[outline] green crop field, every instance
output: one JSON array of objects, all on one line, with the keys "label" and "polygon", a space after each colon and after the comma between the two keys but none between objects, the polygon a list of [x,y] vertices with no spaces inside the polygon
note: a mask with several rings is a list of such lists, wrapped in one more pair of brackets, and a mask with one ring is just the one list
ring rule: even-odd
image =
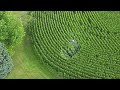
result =
[{"label": "green crop field", "polygon": [[[120,78],[120,12],[118,11],[26,11],[21,16],[20,12],[16,12],[13,14],[16,14],[17,18],[21,18],[23,26],[24,26],[25,35],[22,40],[20,44],[16,46],[13,50],[15,50],[13,57],[12,55],[13,63],[13,68],[6,78],[8,79],[13,78],[13,79],[17,78],[24,79],[22,78],[32,79],[36,79],[34,78],[41,79],[113,79]],[[27,19],[28,15],[30,18]],[[3,42],[3,38],[2,41],[0,42]],[[25,21],[28,20],[27,22]]]}]

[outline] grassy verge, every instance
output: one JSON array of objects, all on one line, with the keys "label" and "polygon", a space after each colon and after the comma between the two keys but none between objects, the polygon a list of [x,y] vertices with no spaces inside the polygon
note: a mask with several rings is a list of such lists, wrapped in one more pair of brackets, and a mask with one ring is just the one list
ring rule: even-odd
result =
[{"label": "grassy verge", "polygon": [[46,68],[46,67],[39,62],[39,57],[38,59],[34,53],[34,49],[33,51],[32,46],[30,38],[27,34],[24,38],[23,42],[22,43],[22,44],[17,47],[16,47],[14,56],[13,57],[13,61],[14,67],[7,77],[7,79],[46,79],[55,78]]}]

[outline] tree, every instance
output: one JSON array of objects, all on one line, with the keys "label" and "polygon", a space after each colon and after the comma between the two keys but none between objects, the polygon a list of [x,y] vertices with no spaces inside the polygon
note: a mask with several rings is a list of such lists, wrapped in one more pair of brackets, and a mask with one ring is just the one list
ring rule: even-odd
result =
[{"label": "tree", "polygon": [[0,42],[4,43],[9,51],[11,52],[14,47],[19,44],[20,44],[23,38],[23,37],[25,34],[23,26],[21,19],[16,16],[12,11],[0,11]]},{"label": "tree", "polygon": [[13,66],[11,57],[9,55],[6,48],[5,48],[4,44],[0,42],[0,79],[2,79],[6,77],[7,75],[11,70]]}]

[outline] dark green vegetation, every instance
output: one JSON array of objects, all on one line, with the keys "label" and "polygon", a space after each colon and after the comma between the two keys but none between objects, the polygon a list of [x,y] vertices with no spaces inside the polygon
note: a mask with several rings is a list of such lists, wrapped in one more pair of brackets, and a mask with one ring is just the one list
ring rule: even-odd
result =
[{"label": "dark green vegetation", "polygon": [[61,54],[63,58],[68,59],[73,58],[77,53],[80,49],[80,44],[75,40],[71,40],[70,42],[65,44],[63,48],[61,48]]},{"label": "dark green vegetation", "polygon": [[7,51],[4,45],[5,44],[0,43],[0,79],[1,79],[5,78],[10,71],[11,71],[13,64],[12,65],[12,60]]},{"label": "dark green vegetation", "polygon": [[[31,31],[32,39],[36,53],[39,57],[41,62],[46,63],[59,73],[64,78],[93,78],[97,79],[102,78],[120,78],[120,26],[120,13],[118,12],[113,12],[107,11],[109,12],[95,11],[44,11],[34,11],[36,12],[31,12],[31,16],[32,15],[34,19],[29,26],[29,31]],[[77,40],[79,45],[75,48],[73,44],[72,46],[69,45],[71,40]],[[66,54],[64,56],[66,57],[66,55],[70,57],[70,58],[64,58],[62,54]],[[61,50],[66,52],[61,54]],[[67,47],[68,48],[63,50],[63,47]],[[79,50],[75,49],[79,46]]]}]

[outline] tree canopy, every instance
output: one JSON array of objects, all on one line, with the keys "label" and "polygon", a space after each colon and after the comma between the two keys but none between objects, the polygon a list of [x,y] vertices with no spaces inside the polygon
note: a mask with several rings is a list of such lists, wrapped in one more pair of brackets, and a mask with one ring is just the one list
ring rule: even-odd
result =
[{"label": "tree canopy", "polygon": [[24,35],[25,35],[23,25],[20,17],[19,19],[12,11],[0,11],[0,42],[4,43],[7,47],[9,51],[13,49],[12,48],[19,44],[19,42],[20,44]]}]

